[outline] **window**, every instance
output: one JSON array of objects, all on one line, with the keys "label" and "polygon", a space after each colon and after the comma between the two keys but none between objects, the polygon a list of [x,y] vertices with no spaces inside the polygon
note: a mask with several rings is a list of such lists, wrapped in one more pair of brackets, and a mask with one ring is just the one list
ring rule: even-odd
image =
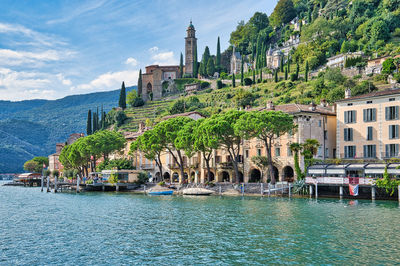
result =
[{"label": "window", "polygon": [[345,156],[345,158],[354,158],[356,155],[356,146],[344,146]]},{"label": "window", "polygon": [[222,162],[221,161],[221,157],[220,156],[216,156],[215,158],[215,162],[218,163]]},{"label": "window", "polygon": [[249,158],[249,150],[246,150],[245,152],[246,158]]},{"label": "window", "polygon": [[318,126],[321,127],[322,127],[322,121],[320,119],[318,122]]},{"label": "window", "polygon": [[288,156],[293,156],[293,153],[291,149],[290,148],[289,146],[288,149]]},{"label": "window", "polygon": [[261,149],[257,149],[257,155],[260,156],[261,156]]},{"label": "window", "polygon": [[373,127],[367,127],[367,140],[373,140]]},{"label": "window", "polygon": [[386,120],[398,120],[399,118],[399,106],[390,106],[385,108],[385,116]]},{"label": "window", "polygon": [[346,124],[349,123],[356,123],[356,111],[354,110],[350,111],[345,111],[344,114],[344,119]]},{"label": "window", "polygon": [[386,156],[387,158],[392,157],[399,157],[399,144],[387,144],[385,145],[386,149]]},{"label": "window", "polygon": [[231,162],[232,160],[231,156],[229,154],[227,157],[226,155],[226,160],[227,162]]},{"label": "window", "polygon": [[278,148],[275,148],[275,156],[280,156],[280,148],[276,147]]},{"label": "window", "polygon": [[365,102],[368,104],[372,104],[374,102],[370,101]]},{"label": "window", "polygon": [[329,157],[329,150],[327,147],[325,150],[325,157]]},{"label": "window", "polygon": [[327,140],[328,138],[328,133],[326,129],[324,132],[324,139]]},{"label": "window", "polygon": [[371,108],[367,109],[364,109],[363,112],[363,117],[364,122],[372,122],[376,121],[376,108]]},{"label": "window", "polygon": [[395,101],[395,98],[389,98],[389,102],[394,101]]},{"label": "window", "polygon": [[398,139],[399,137],[399,125],[389,125],[389,139]]},{"label": "window", "polygon": [[345,128],[344,131],[344,141],[353,141],[353,129],[351,128]]},{"label": "window", "polygon": [[348,103],[347,106],[352,106],[354,104],[352,103]]},{"label": "window", "polygon": [[375,158],[376,156],[376,145],[364,145],[364,158]]}]

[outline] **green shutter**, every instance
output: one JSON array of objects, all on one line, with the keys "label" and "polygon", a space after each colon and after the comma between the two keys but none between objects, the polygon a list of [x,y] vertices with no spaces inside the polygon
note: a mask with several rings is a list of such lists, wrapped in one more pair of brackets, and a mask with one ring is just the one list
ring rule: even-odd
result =
[{"label": "green shutter", "polygon": [[372,120],[375,121],[376,121],[376,108],[372,109],[372,116],[373,114]]},{"label": "green shutter", "polygon": [[399,106],[395,106],[395,119],[399,119]]},{"label": "green shutter", "polygon": [[364,109],[363,112],[363,121],[365,122],[369,121],[367,119],[368,112],[368,109]]},{"label": "green shutter", "polygon": [[389,111],[390,111],[389,107],[385,107],[385,119],[388,120],[389,120]]}]

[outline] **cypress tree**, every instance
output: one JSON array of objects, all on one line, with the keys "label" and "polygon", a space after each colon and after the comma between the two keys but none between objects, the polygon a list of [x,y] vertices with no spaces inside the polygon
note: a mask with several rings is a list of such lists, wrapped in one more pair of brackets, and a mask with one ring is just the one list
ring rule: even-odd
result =
[{"label": "cypress tree", "polygon": [[142,92],[142,72],[140,68],[139,74],[137,88],[138,86],[138,96],[141,96]]},{"label": "cypress tree", "polygon": [[96,118],[97,126],[97,130],[101,130],[101,126],[100,121],[101,123],[99,115],[99,109],[97,106]]},{"label": "cypress tree", "polygon": [[287,66],[287,70],[289,74],[290,72],[290,68],[291,60],[289,55],[288,57]]},{"label": "cypress tree", "polygon": [[278,77],[278,70],[275,70],[274,75],[274,79],[276,84],[279,80]]},{"label": "cypress tree", "polygon": [[283,72],[284,72],[284,55],[282,55],[281,60],[280,67],[280,71]]},{"label": "cypress tree", "polygon": [[263,80],[262,74],[262,70],[261,68],[259,73],[260,81],[261,83]]},{"label": "cypress tree", "polygon": [[288,78],[288,67],[285,67],[285,80],[289,79]]},{"label": "cypress tree", "polygon": [[104,109],[102,104],[101,111],[101,121],[100,125],[101,123],[100,127],[101,129],[105,129],[105,117],[104,113],[105,115]]},{"label": "cypress tree", "polygon": [[235,82],[235,75],[233,72],[232,77],[232,86],[234,89],[236,85]]},{"label": "cypress tree", "polygon": [[122,86],[120,91],[119,102],[119,107],[123,109],[123,111],[126,107],[126,91],[124,82],[123,81]]},{"label": "cypress tree", "polygon": [[193,77],[196,78],[198,77],[198,67],[197,52],[197,47],[195,47],[194,56],[193,71]]},{"label": "cypress tree", "polygon": [[308,82],[309,69],[309,65],[307,60],[306,62],[305,69],[305,81]]},{"label": "cypress tree", "polygon": [[213,76],[215,72],[215,67],[213,58],[210,57],[207,64],[207,72],[208,76]]},{"label": "cypress tree", "polygon": [[96,117],[97,117],[95,112],[93,112],[92,125],[93,123],[92,129],[92,133],[95,133],[97,130],[97,124]]},{"label": "cypress tree", "polygon": [[92,133],[92,117],[91,110],[88,110],[87,123],[87,135],[91,135]]},{"label": "cypress tree", "polygon": [[203,55],[201,64],[200,73],[203,76],[207,76],[207,65],[210,57],[210,53],[209,48],[210,47],[206,46]]},{"label": "cypress tree", "polygon": [[216,62],[216,69],[219,74],[221,70],[221,59],[220,42],[220,38],[218,35],[217,45]]},{"label": "cypress tree", "polygon": [[242,55],[241,66],[241,86],[245,85],[244,84],[244,59]]},{"label": "cypress tree", "polygon": [[256,84],[256,75],[255,74],[256,70],[254,68],[252,72],[253,72],[253,84]]},{"label": "cypress tree", "polygon": [[180,57],[180,76],[182,79],[183,75],[183,55],[181,52]]},{"label": "cypress tree", "polygon": [[296,71],[295,76],[296,74],[296,79],[300,78],[299,77],[299,73],[300,69],[298,62],[296,64]]}]

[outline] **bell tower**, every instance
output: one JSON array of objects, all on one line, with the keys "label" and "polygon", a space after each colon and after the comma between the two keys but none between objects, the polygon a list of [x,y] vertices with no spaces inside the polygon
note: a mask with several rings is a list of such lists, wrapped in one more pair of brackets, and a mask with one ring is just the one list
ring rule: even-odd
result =
[{"label": "bell tower", "polygon": [[187,37],[185,37],[185,71],[184,73],[189,75],[193,75],[194,54],[197,48],[197,39],[195,36],[195,29],[191,21],[190,20],[190,24],[187,29]]}]

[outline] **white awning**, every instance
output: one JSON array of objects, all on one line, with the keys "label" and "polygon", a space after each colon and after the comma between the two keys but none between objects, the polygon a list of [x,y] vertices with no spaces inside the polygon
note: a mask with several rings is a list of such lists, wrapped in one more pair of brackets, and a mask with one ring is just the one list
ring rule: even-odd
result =
[{"label": "white awning", "polygon": [[327,169],[326,171],[327,175],[332,174],[341,175],[345,175],[345,169]]},{"label": "white awning", "polygon": [[325,174],[325,170],[323,169],[309,169],[308,172],[310,174]]}]

